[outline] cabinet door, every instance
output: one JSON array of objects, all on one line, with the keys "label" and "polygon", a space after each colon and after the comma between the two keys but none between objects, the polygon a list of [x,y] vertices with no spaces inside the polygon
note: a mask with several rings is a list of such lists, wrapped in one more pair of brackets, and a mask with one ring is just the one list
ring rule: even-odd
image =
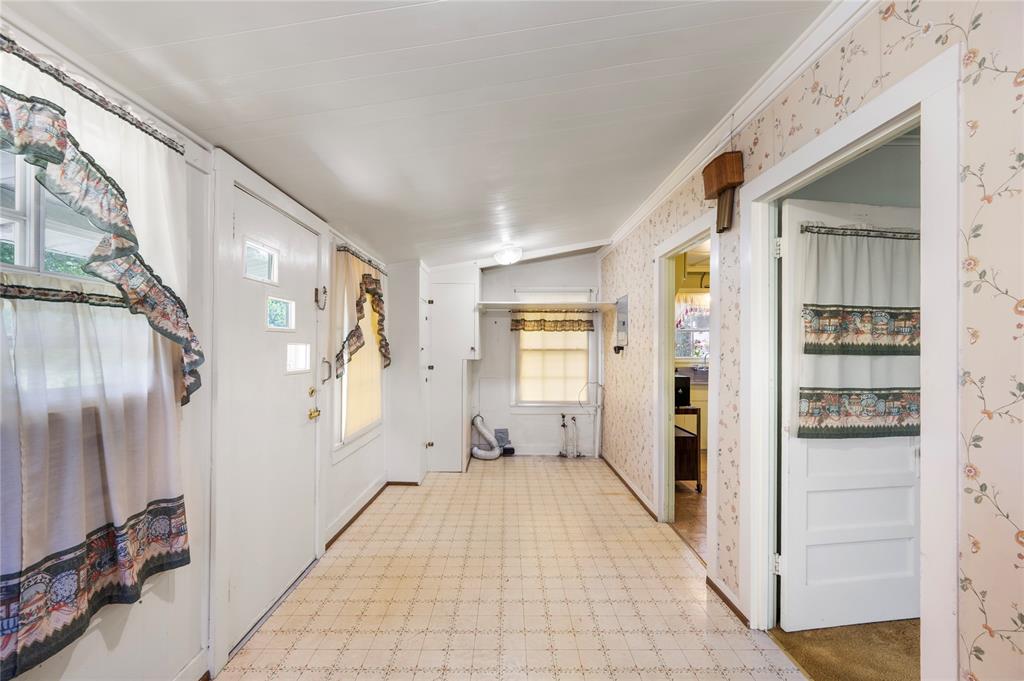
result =
[{"label": "cabinet door", "polygon": [[[430,404],[431,388],[430,384],[432,371],[428,368],[431,363],[431,333],[430,314],[432,306],[428,304],[428,299],[424,297],[419,300],[418,338],[419,342],[419,360],[418,369],[419,391],[419,405]],[[432,433],[430,423],[430,409],[420,409],[420,433],[422,446],[426,448]],[[425,455],[428,460],[425,465],[425,470],[430,470],[429,459],[430,449],[428,448]],[[423,296],[429,295],[429,289],[421,288]]]},{"label": "cabinet door", "polygon": [[471,283],[438,283],[431,286],[431,329],[432,351],[435,358],[448,357],[456,357],[460,359],[472,359],[476,358],[477,340],[477,287]]},{"label": "cabinet door", "polygon": [[433,369],[428,371],[430,390],[429,410],[432,446],[429,456],[429,470],[459,472],[463,470],[463,434],[465,430],[464,415],[464,360],[474,356],[475,350],[476,287],[470,283],[444,283],[431,286],[430,325],[430,363]]}]

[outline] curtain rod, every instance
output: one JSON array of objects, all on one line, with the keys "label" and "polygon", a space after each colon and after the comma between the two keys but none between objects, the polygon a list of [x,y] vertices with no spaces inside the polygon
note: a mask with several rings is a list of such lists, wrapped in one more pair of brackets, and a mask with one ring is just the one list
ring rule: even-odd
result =
[{"label": "curtain rod", "polygon": [[382,264],[378,263],[368,256],[367,256],[347,245],[339,245],[336,249],[337,251],[346,252],[352,255],[352,256],[379,271],[383,276],[387,276],[387,273]]},{"label": "curtain rod", "polygon": [[64,71],[43,60],[33,53],[21,46],[12,37],[0,32],[0,50],[16,57],[56,80],[60,83],[101,108],[115,115],[134,127],[164,144],[179,154],[184,155],[185,147],[180,141],[171,137],[152,125],[140,119],[124,107],[113,102],[95,90],[80,82]]}]

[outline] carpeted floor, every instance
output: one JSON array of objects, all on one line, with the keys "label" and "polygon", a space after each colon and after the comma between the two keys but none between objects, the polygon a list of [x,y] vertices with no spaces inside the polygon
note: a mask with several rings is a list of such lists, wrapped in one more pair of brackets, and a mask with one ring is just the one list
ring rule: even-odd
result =
[{"label": "carpeted floor", "polygon": [[918,619],[913,619],[788,633],[777,628],[769,631],[773,638],[803,669],[815,681],[920,681],[919,648],[920,624]]}]

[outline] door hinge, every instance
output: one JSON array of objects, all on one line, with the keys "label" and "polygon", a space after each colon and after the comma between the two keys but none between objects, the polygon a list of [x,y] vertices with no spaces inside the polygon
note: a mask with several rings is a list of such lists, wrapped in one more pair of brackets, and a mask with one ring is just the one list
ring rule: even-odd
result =
[{"label": "door hinge", "polygon": [[781,259],[783,256],[783,241],[781,237],[776,237],[774,241],[773,255],[775,259]]},{"label": "door hinge", "polygon": [[781,576],[783,567],[782,560],[782,556],[779,554],[774,554],[772,557],[772,564],[771,566],[772,574],[775,575]]},{"label": "door hinge", "polygon": [[232,239],[235,239],[236,233],[236,214],[234,211],[232,214]]}]

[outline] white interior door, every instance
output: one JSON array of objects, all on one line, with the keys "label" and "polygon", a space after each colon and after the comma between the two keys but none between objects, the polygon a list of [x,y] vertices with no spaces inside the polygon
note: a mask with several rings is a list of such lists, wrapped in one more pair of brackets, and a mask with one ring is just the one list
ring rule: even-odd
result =
[{"label": "white interior door", "polygon": [[230,409],[229,421],[221,425],[231,436],[230,452],[224,452],[228,533],[223,544],[230,571],[227,621],[223,623],[228,640],[239,641],[315,558],[315,422],[309,412],[317,403],[311,391],[317,384],[316,312],[312,296],[317,283],[319,236],[236,187],[234,194],[235,235],[231,263],[237,268],[226,281],[219,309],[232,318],[223,328],[219,390]]},{"label": "white interior door", "polygon": [[797,439],[794,425],[800,379],[798,342],[803,331],[802,300],[798,300],[802,273],[800,223],[807,221],[837,226],[864,223],[882,226],[918,225],[918,209],[788,200],[782,206],[782,306],[781,315],[782,449],[780,626],[791,631],[918,617],[919,613],[919,437],[904,437],[833,439]]},{"label": "white interior door", "polygon": [[430,419],[431,439],[435,445],[429,450],[428,465],[430,471],[462,472],[464,463],[466,442],[464,436],[467,426],[464,415],[464,370],[465,358],[475,344],[474,317],[466,312],[476,308],[476,287],[468,283],[439,283],[431,286],[432,299],[430,327],[431,335],[430,352],[433,369],[429,371],[430,384]]}]

